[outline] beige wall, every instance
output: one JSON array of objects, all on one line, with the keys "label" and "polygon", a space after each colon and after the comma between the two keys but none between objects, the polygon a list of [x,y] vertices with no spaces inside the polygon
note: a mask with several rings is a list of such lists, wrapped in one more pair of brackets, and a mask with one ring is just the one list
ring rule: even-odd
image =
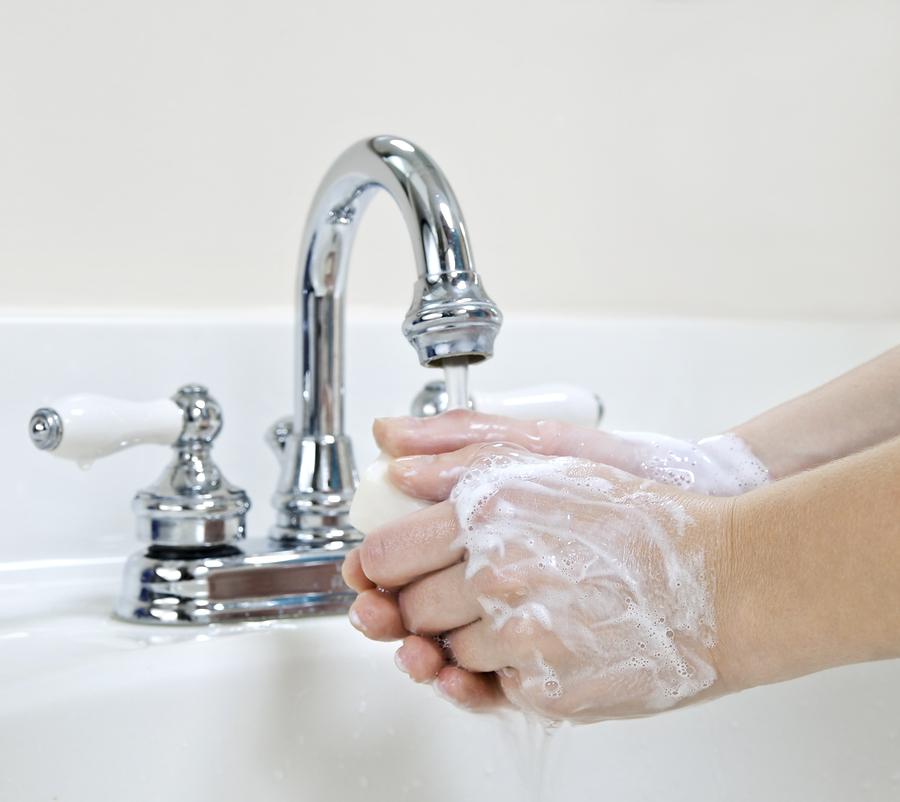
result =
[{"label": "beige wall", "polygon": [[[900,2],[826,1],[486,2],[235,0],[202,2],[0,2],[0,307],[45,307],[271,306],[289,304],[303,214],[322,171],[344,146],[369,133],[396,132],[418,141],[438,159],[460,196],[486,285],[508,312],[527,308],[580,313],[897,318],[900,312]],[[350,300],[399,310],[407,304],[412,272],[400,218],[381,200],[360,233]]]}]

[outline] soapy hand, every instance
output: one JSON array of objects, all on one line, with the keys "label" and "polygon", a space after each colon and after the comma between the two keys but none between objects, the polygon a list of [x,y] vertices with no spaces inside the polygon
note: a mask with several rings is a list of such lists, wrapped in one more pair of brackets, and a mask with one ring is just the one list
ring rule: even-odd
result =
[{"label": "soapy hand", "polygon": [[[696,700],[856,662],[900,657],[900,563],[896,489],[900,480],[900,413],[896,404],[899,348],[843,377],[735,428],[735,433],[690,444],[654,435],[621,435],[551,423],[526,423],[456,411],[430,420],[395,419],[376,422],[375,433],[382,451],[394,459],[386,468],[394,484],[430,505],[400,518],[376,491],[369,521],[379,521],[363,545],[344,560],[344,580],[359,592],[349,618],[370,638],[405,641],[396,656],[401,669],[467,708],[480,709],[511,703],[549,718],[583,721],[648,713]],[[873,414],[848,418],[839,412],[860,403]]]},{"label": "soapy hand", "polygon": [[[715,590],[710,580],[717,551],[703,538],[727,525],[730,502],[706,498],[648,482],[580,457],[547,457],[517,447],[474,444],[452,453],[398,459],[390,468],[394,481],[407,493],[436,503],[370,533],[362,547],[346,559],[345,579],[361,593],[350,614],[354,624],[372,638],[391,640],[410,633],[397,655],[398,665],[418,681],[433,681],[437,690],[466,707],[483,708],[507,702],[548,719],[584,722],[653,713],[717,691],[715,657]],[[384,425],[380,444],[402,450],[403,430]],[[443,448],[453,445],[443,434],[432,442]]]},{"label": "soapy hand", "polygon": [[730,433],[709,437],[693,442],[658,434],[638,432],[613,432],[576,426],[553,420],[526,421],[456,409],[433,418],[398,418],[377,420],[373,428],[375,437],[382,451],[394,457],[430,454],[454,451],[475,443],[504,443],[518,445],[536,454],[579,457],[615,467],[634,475],[673,485],[692,492],[716,496],[736,496],[768,482],[768,470],[740,437]]}]

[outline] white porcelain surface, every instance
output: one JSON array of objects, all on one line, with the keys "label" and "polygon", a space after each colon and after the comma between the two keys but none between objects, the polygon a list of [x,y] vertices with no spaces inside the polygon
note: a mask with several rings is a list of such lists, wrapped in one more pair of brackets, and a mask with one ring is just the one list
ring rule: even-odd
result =
[{"label": "white porcelain surface", "polygon": [[[134,548],[129,507],[131,493],[154,478],[167,456],[164,447],[146,446],[111,457],[85,472],[32,449],[25,434],[29,413],[54,396],[82,390],[144,400],[167,394],[186,381],[206,382],[223,405],[227,421],[217,456],[229,479],[246,486],[256,503],[250,526],[258,534],[270,523],[267,499],[275,480],[275,463],[260,439],[267,424],[290,409],[290,320],[232,319],[222,315],[185,322],[169,319],[132,321],[6,320],[0,323],[0,441],[3,445],[0,550],[0,794],[1,802],[95,802],[99,800],[210,802],[337,800],[652,800],[883,801],[900,799],[900,661],[849,667],[654,718],[561,731],[546,744],[523,726],[464,714],[401,676],[393,666],[391,646],[366,642],[341,618],[212,630],[147,628],[117,622],[108,617],[123,556]],[[877,353],[900,339],[900,325],[876,325],[512,319],[498,341],[497,359],[473,372],[472,386],[489,390],[544,381],[576,381],[595,388],[607,403],[609,426],[693,436],[714,432]],[[356,317],[351,329],[349,421],[362,465],[375,455],[365,435],[372,415],[401,413],[426,378],[394,322]]]},{"label": "white porcelain surface", "polygon": [[98,459],[136,445],[147,444],[171,445],[180,434],[184,423],[181,409],[169,398],[138,402],[90,394],[75,394],[52,400],[47,406],[59,415],[63,434],[60,442],[48,453],[54,457],[71,460],[87,469]]}]

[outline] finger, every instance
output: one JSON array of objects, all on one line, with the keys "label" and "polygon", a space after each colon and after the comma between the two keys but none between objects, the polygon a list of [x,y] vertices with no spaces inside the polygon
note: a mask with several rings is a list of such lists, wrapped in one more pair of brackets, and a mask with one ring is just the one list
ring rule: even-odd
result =
[{"label": "finger", "polygon": [[359,549],[357,548],[349,552],[344,559],[341,569],[342,578],[349,587],[359,593],[365,590],[374,588],[375,586],[365,575],[361,565]]},{"label": "finger", "polygon": [[390,480],[404,493],[414,497],[436,502],[447,499],[461,476],[488,446],[482,443],[469,445],[454,452],[400,457],[389,463],[388,473]]},{"label": "finger", "polygon": [[376,419],[373,425],[373,434],[381,450],[394,457],[418,454],[431,454],[457,450],[471,444],[504,440],[504,435],[517,436],[516,443],[525,438],[525,429],[534,429],[534,423],[514,420],[497,416],[484,415],[466,410],[455,410],[427,418],[401,417]]},{"label": "finger", "polygon": [[[514,445],[501,443],[470,445],[453,452],[402,457],[394,460],[388,465],[388,474],[392,483],[406,495],[437,502],[449,498],[457,484],[470,468],[478,465],[479,461],[492,457],[506,457],[514,461],[539,459],[534,454]],[[579,458],[585,464],[592,463],[592,473],[599,476],[614,476],[621,471],[605,464]]]},{"label": "finger", "polygon": [[453,666],[448,666],[441,669],[433,684],[436,693],[457,705],[472,711],[487,711],[508,706],[495,674],[475,674]]},{"label": "finger", "polygon": [[409,634],[403,624],[399,609],[394,594],[371,588],[360,593],[349,609],[348,616],[352,625],[370,639],[378,641],[387,641],[398,640]]},{"label": "finger", "polygon": [[535,453],[550,456],[576,456],[607,464],[632,473],[640,469],[640,461],[633,446],[614,434],[597,429],[576,426],[553,420],[528,421],[498,416],[486,415],[466,410],[455,410],[429,418],[402,417],[377,419],[373,427],[373,433],[382,450],[395,457],[456,451],[474,443],[487,443],[500,442],[521,446]]},{"label": "finger", "polygon": [[469,590],[465,575],[466,563],[458,563],[450,567],[427,576],[412,583],[398,593],[398,603],[402,620],[407,631],[421,635],[435,635],[462,627],[479,619],[483,612],[481,605]]},{"label": "finger", "polygon": [[458,540],[458,522],[452,505],[444,502],[407,515],[385,526],[375,529],[368,535],[359,548],[362,569],[369,580],[382,588],[399,588],[422,576],[447,567],[461,560],[464,552],[464,544]]},{"label": "finger", "polygon": [[447,663],[446,657],[440,645],[432,639],[413,635],[405,638],[403,643],[395,655],[395,662],[398,668],[419,683],[432,681]]},{"label": "finger", "polygon": [[485,620],[479,620],[464,627],[448,633],[445,638],[450,650],[458,666],[473,672],[493,672],[510,666],[509,656],[503,653],[499,633],[493,629],[491,623]]}]

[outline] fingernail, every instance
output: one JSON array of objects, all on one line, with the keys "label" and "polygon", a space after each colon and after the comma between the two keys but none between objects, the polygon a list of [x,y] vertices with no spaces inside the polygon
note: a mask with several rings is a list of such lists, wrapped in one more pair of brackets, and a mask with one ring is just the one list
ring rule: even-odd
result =
[{"label": "fingernail", "polygon": [[351,624],[354,628],[363,633],[366,633],[366,628],[361,619],[355,607],[351,606],[348,612],[348,617]]},{"label": "fingernail", "polygon": [[401,647],[394,653],[394,661],[397,668],[404,674],[409,675],[410,671],[404,661],[403,654],[402,656],[403,647]]}]

